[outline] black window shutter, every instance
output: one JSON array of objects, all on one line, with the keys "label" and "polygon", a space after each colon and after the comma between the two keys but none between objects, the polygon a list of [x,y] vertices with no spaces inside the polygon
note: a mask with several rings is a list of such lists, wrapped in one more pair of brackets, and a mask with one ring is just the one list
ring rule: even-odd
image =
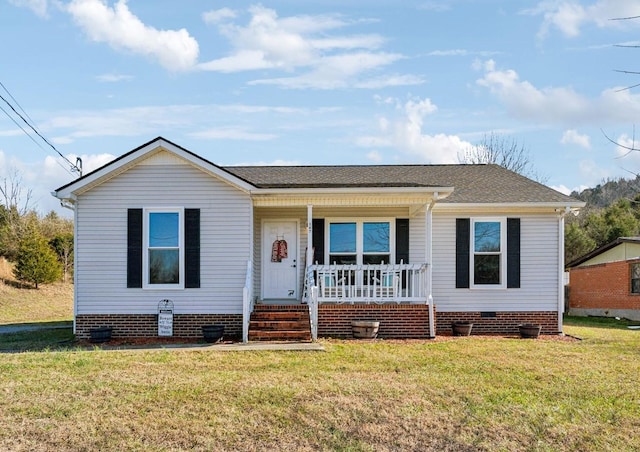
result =
[{"label": "black window shutter", "polygon": [[137,208],[135,209],[128,209],[127,230],[127,288],[142,288],[142,261],[143,231],[143,214],[142,209]]},{"label": "black window shutter", "polygon": [[470,288],[470,219],[466,218],[456,219],[456,288]]},{"label": "black window shutter", "polygon": [[507,218],[507,288],[520,288],[520,235],[520,218]]},{"label": "black window shutter", "polygon": [[399,264],[401,261],[406,264],[409,263],[409,219],[396,219],[396,250],[395,263]]},{"label": "black window shutter", "polygon": [[184,209],[185,239],[185,288],[200,288],[200,209]]},{"label": "black window shutter", "polygon": [[324,237],[325,219],[312,219],[312,226],[313,230],[312,235],[312,245],[314,248],[314,255],[313,262],[308,264],[315,264],[316,262],[319,264],[324,264]]}]

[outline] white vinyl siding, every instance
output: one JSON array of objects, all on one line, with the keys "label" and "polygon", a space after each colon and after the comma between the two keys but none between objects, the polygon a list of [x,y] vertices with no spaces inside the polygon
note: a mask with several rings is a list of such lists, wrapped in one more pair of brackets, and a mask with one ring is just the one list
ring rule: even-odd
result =
[{"label": "white vinyl siding", "polygon": [[[166,155],[160,154],[80,196],[77,205],[77,254],[76,258],[78,314],[106,313],[123,314],[133,313],[156,314],[159,300],[167,298],[173,300],[176,314],[195,313],[225,313],[238,314],[242,312],[242,297],[247,261],[251,256],[251,202],[249,196],[219,179],[175,158],[167,165]],[[201,260],[201,287],[197,289],[171,290],[127,289],[127,208],[144,208],[149,206],[162,207],[200,208]],[[162,160],[163,165],[154,164],[154,159]]]},{"label": "white vinyl siding", "polygon": [[453,215],[434,212],[433,245],[433,298],[438,312],[479,311],[557,311],[558,283],[558,218],[554,215],[528,215],[510,214],[505,216],[521,218],[521,287],[516,289],[499,288],[495,289],[455,289],[456,270],[455,241],[455,219],[464,215]]}]

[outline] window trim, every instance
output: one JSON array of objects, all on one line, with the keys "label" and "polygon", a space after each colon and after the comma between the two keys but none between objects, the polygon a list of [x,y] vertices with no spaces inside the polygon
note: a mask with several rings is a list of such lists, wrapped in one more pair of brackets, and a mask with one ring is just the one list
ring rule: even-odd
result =
[{"label": "window trim", "polygon": [[630,262],[629,267],[629,293],[634,296],[640,296],[640,291],[638,292],[634,292],[633,289],[633,280],[634,280],[633,276],[633,272],[634,266],[639,266],[640,268],[640,261],[636,261],[634,262]]},{"label": "window trim", "polygon": [[[183,207],[145,207],[143,210],[143,222],[142,261],[142,273],[143,281],[142,288],[145,290],[183,290],[185,287],[185,230],[184,223],[185,215]],[[149,218],[151,213],[178,213],[179,263],[179,282],[176,284],[151,284],[149,280],[149,226],[150,222]]]},{"label": "window trim", "polygon": [[[486,290],[507,289],[507,217],[470,217],[469,247],[469,289]],[[493,252],[481,253],[476,253],[475,248],[475,224],[483,222],[495,222],[500,224],[500,249],[499,253]],[[495,255],[497,254],[500,256],[500,284],[475,284],[475,255]]]},{"label": "window trim", "polygon": [[[364,249],[363,223],[376,223],[383,222],[389,224],[389,258],[390,262],[385,262],[385,264],[395,264],[396,252],[396,218],[392,217],[326,217],[324,223],[324,239],[325,243],[324,256],[325,262],[330,265],[334,265],[330,260],[330,250],[331,246],[330,239],[330,225],[333,223],[356,223],[356,265],[363,265]],[[368,254],[387,254],[385,253],[365,253]],[[342,253],[346,255],[351,253]]]}]

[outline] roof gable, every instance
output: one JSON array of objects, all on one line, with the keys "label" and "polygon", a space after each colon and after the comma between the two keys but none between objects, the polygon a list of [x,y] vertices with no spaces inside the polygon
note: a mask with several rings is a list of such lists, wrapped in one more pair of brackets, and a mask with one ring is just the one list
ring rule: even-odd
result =
[{"label": "roof gable", "polygon": [[[597,263],[602,263],[598,258],[619,247],[625,247],[629,245],[633,248],[628,251],[634,250],[631,258],[637,258],[638,254],[637,252],[640,247],[640,237],[621,237],[594,250],[566,264],[567,269],[580,266],[586,263],[590,264]],[[626,256],[628,250],[624,250],[621,254],[625,256],[614,260],[625,260],[630,258]],[[597,262],[590,263],[591,260],[596,260]],[[611,256],[606,256],[610,259],[611,259]],[[613,260],[607,260],[610,261],[615,261]]]},{"label": "roof gable", "polygon": [[55,190],[53,195],[61,199],[70,199],[118,175],[139,164],[149,164],[149,159],[162,152],[166,152],[191,164],[208,173],[221,179],[243,191],[250,191],[253,187],[250,183],[235,175],[230,173],[223,168],[161,137],[157,137],[91,172]]}]

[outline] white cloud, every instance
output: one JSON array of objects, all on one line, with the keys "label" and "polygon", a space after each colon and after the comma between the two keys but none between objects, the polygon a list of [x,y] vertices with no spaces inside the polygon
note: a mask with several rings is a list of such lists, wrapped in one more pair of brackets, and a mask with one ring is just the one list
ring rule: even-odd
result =
[{"label": "white cloud", "polygon": [[294,166],[301,165],[301,162],[294,160],[285,160],[277,159],[269,162],[267,161],[262,161],[248,162],[233,164],[227,166]]},{"label": "white cloud", "polygon": [[482,63],[474,62],[474,68],[482,68],[485,72],[483,77],[475,82],[480,86],[485,87],[501,101],[509,113],[515,117],[554,125],[561,124],[592,124],[600,127],[604,124],[618,121],[635,122],[640,114],[640,95],[616,88],[605,89],[599,97],[592,99],[578,93],[571,87],[552,87],[538,88],[530,82],[521,80],[517,72],[511,69],[503,70],[498,70],[493,59]]},{"label": "white cloud", "polygon": [[275,85],[292,89],[305,89],[309,88],[322,89],[330,89],[343,88],[351,85],[363,88],[381,88],[387,86],[397,86],[401,84],[408,84],[415,85],[423,82],[419,79],[414,77],[407,79],[389,78],[385,80],[380,78],[357,80],[360,73],[390,64],[402,57],[397,54],[359,52],[361,53],[344,54],[324,57],[321,64],[308,73],[297,76],[256,80],[249,83],[251,85]]},{"label": "white cloud", "polygon": [[475,55],[484,57],[488,57],[494,55],[500,54],[502,52],[494,51],[476,51],[461,49],[450,49],[446,50],[435,50],[426,54],[429,56],[466,56]]},{"label": "white cloud", "polygon": [[635,175],[640,167],[640,143],[637,138],[634,138],[626,134],[622,134],[614,141],[619,144],[615,148],[614,152],[619,166],[623,169],[630,171],[624,176],[630,176]]},{"label": "white cloud", "polygon": [[590,141],[590,137],[585,134],[580,134],[574,129],[569,129],[564,132],[560,142],[563,144],[576,144],[588,150],[591,146]]},{"label": "white cloud", "polygon": [[182,71],[191,69],[197,62],[199,51],[198,43],[185,29],[175,30],[159,30],[145,24],[129,10],[126,0],[120,0],[111,8],[102,0],[72,0],[66,8],[76,22],[89,38],[97,42],[105,42],[115,48],[146,56],[157,61],[165,68],[171,71]]},{"label": "white cloud", "polygon": [[601,165],[593,160],[589,159],[585,159],[578,162],[578,171],[581,179],[589,184],[589,186],[594,186],[604,180],[608,178],[612,175],[610,170],[606,169]]},{"label": "white cloud", "polygon": [[92,111],[88,110],[83,110],[64,112],[52,116],[40,125],[41,130],[51,137],[57,143],[69,143],[81,138],[113,136],[135,136],[156,134],[173,127],[178,129],[187,127],[192,125],[194,117],[198,117],[197,113],[207,110],[203,106],[181,105],[175,106],[154,106]]},{"label": "white cloud", "polygon": [[452,6],[441,0],[439,1],[427,1],[418,6],[419,9],[429,11],[440,12],[447,11],[451,9]]},{"label": "white cloud", "polygon": [[568,37],[575,37],[580,35],[582,26],[593,24],[600,28],[627,27],[638,27],[638,22],[633,20],[621,21],[612,19],[636,16],[640,15],[640,6],[636,0],[599,0],[589,5],[573,0],[562,1],[554,0],[546,0],[541,2],[534,8],[522,10],[522,14],[535,15],[543,15],[543,20],[538,35],[539,39],[546,37],[551,29],[555,28]]},{"label": "white cloud", "polygon": [[29,8],[33,12],[37,15],[43,18],[48,17],[48,0],[9,0],[9,4],[10,3],[16,6]]},{"label": "white cloud", "polygon": [[272,134],[251,132],[241,127],[221,127],[219,128],[209,129],[204,131],[196,132],[189,134],[190,137],[205,139],[236,140],[257,141],[266,141],[275,139],[278,135]]},{"label": "white cloud", "polygon": [[437,106],[432,103],[430,99],[411,99],[403,104],[395,102],[401,114],[400,118],[392,120],[383,117],[378,119],[378,127],[379,135],[367,136],[361,136],[356,139],[356,145],[363,147],[391,147],[411,156],[416,157],[425,162],[437,164],[457,163],[459,152],[471,146],[471,143],[461,140],[458,136],[442,134],[429,135],[424,133],[424,119],[437,111]]},{"label": "white cloud", "polygon": [[[71,216],[71,211],[61,208],[59,201],[51,195],[52,191],[76,179],[78,174],[69,172],[70,164],[59,157],[46,156],[43,160],[38,160],[27,163],[14,156],[9,156],[0,150],[0,180],[10,176],[12,172],[16,172],[21,179],[21,185],[23,189],[23,197],[27,195],[26,190],[31,190],[31,198],[29,206],[42,214],[47,213],[52,210],[67,217]],[[84,154],[80,156],[82,160],[85,174],[113,160],[115,156],[108,154],[98,154],[92,155]],[[74,154],[70,154],[65,157],[70,161],[75,163],[78,156]]]},{"label": "white cloud", "polygon": [[222,9],[207,11],[202,15],[204,22],[208,24],[217,24],[227,19],[232,19],[236,17],[237,13],[233,10],[229,8],[220,8]]},{"label": "white cloud", "polygon": [[197,65],[200,70],[228,73],[257,70],[273,70],[291,73],[287,77],[271,77],[251,81],[251,85],[273,85],[296,89],[333,89],[351,86],[370,89],[390,86],[411,85],[424,83],[420,76],[400,74],[389,75],[376,73],[402,58],[402,55],[378,50],[386,41],[382,36],[375,34],[336,34],[336,30],[348,27],[350,23],[337,16],[328,15],[279,17],[275,10],[258,5],[249,7],[250,21],[244,26],[225,19],[235,19],[229,14],[215,14],[219,32],[228,39],[233,49],[228,55]]},{"label": "white cloud", "polygon": [[580,192],[590,187],[586,185],[581,185],[577,187],[571,188],[561,184],[562,185],[556,186],[551,186],[551,188],[562,193],[566,195],[570,195],[573,192]]},{"label": "white cloud", "polygon": [[567,187],[564,185],[561,185],[557,186],[553,186],[549,187],[551,188],[566,195],[570,195],[572,191],[572,190]]},{"label": "white cloud", "polygon": [[382,162],[383,158],[381,153],[378,151],[372,151],[367,154],[367,159],[375,163],[379,163]]},{"label": "white cloud", "polygon": [[134,77],[130,75],[116,74],[103,74],[95,77],[97,81],[102,82],[109,83],[113,83],[123,81],[129,81],[133,79]]}]

